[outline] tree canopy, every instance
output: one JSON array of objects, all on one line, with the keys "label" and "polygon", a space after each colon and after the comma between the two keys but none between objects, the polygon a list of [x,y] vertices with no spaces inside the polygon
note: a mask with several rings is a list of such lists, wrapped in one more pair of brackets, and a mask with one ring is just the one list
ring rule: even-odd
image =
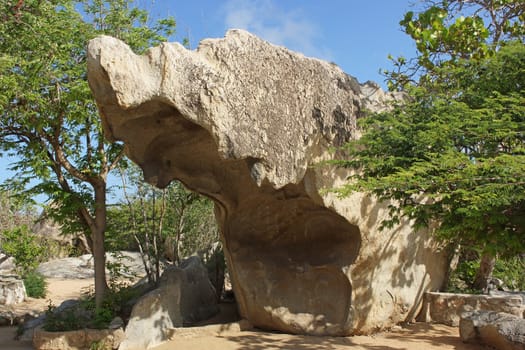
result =
[{"label": "tree canopy", "polygon": [[491,256],[525,252],[525,49],[524,40],[525,8],[522,1],[458,1],[434,2],[420,14],[409,12],[400,23],[417,44],[418,56],[411,60],[401,58],[393,61],[398,70],[386,72],[390,88],[405,92],[406,100],[393,104],[389,110],[369,115],[359,121],[362,132],[361,138],[348,144],[346,148],[348,158],[337,163],[357,171],[339,191],[342,196],[355,191],[364,191],[390,203],[390,219],[383,224],[389,226],[399,223],[401,217],[411,218],[417,227],[434,227],[439,237],[449,241],[478,247]]},{"label": "tree canopy", "polygon": [[[85,233],[95,258],[95,285],[97,305],[101,304],[106,288],[105,271],[104,232],[106,228],[106,198],[108,174],[117,166],[123,156],[122,144],[106,142],[95,104],[87,83],[85,48],[88,40],[100,34],[111,34],[125,41],[138,52],[172,35],[175,25],[173,18],[163,19],[150,25],[147,12],[134,7],[132,0],[119,0],[111,1],[95,0],[75,1],[71,0],[23,1],[0,0],[0,150],[19,157],[12,168],[18,174],[5,185],[15,193],[28,195],[45,194],[54,203],[49,213],[71,230]],[[31,180],[36,180],[37,184],[32,186]]]}]

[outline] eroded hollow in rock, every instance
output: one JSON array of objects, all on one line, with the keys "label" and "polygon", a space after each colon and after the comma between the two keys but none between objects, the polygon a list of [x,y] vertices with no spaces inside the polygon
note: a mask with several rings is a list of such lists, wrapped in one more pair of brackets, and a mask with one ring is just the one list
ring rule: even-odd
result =
[{"label": "eroded hollow in rock", "polygon": [[308,170],[301,182],[275,189],[264,180],[259,187],[252,175],[259,165],[257,158],[226,160],[219,155],[217,144],[208,131],[187,119],[175,108],[160,101],[150,101],[136,108],[120,112],[122,123],[112,136],[125,142],[130,157],[141,166],[147,181],[160,187],[165,187],[174,179],[179,180],[189,188],[213,199],[226,257],[241,315],[259,327],[296,333],[344,335],[348,333],[352,321],[351,308],[352,287],[350,282],[349,267],[355,260],[359,251],[361,240],[358,227],[324,206],[315,186],[314,172]]}]

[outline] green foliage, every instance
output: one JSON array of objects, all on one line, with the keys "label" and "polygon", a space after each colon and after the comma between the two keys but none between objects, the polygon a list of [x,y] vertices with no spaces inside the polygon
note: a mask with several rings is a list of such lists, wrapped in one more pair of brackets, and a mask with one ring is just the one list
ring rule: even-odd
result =
[{"label": "green foliage", "polygon": [[29,271],[23,276],[23,280],[26,291],[28,296],[34,298],[45,298],[47,293],[47,283],[43,275],[35,271]]},{"label": "green foliage", "polygon": [[[428,1],[429,6],[419,13],[408,12],[400,24],[414,40],[418,53],[414,59],[401,58],[394,61],[395,70],[387,73],[389,88],[404,91],[404,100],[395,102],[389,110],[369,115],[361,120],[362,138],[351,142],[346,147],[348,158],[336,163],[354,170],[346,186],[338,191],[343,197],[355,191],[367,192],[389,203],[390,218],[382,223],[388,228],[399,223],[403,217],[413,221],[416,227],[432,228],[443,241],[478,249],[487,262],[495,256],[505,259],[525,251],[525,60],[525,8],[519,0],[491,1],[470,1],[451,0],[438,2]],[[484,264],[476,279],[476,288],[480,289],[491,273],[491,266]],[[479,268],[477,260],[460,267],[461,278],[470,279],[473,268]]]},{"label": "green foliage", "polygon": [[113,206],[108,211],[108,222],[107,241],[109,250],[115,250],[138,249],[143,255],[143,261],[150,282],[155,283],[158,278],[159,266],[160,261],[165,258],[175,263],[179,262],[182,257],[190,255],[201,249],[208,247],[218,239],[212,204],[210,200],[186,189],[180,182],[174,181],[166,188],[161,190],[143,182],[141,174],[138,168],[131,166],[128,170],[121,169],[123,182],[124,202]]},{"label": "green foliage", "polygon": [[110,288],[104,299],[103,303],[100,307],[96,307],[95,299],[93,295],[89,295],[73,306],[60,310],[50,303],[46,312],[46,317],[44,321],[43,328],[47,331],[66,331],[77,330],[86,328],[97,329],[103,329],[107,328],[112,320],[118,316],[124,319],[128,319],[131,310],[129,306],[131,301],[135,299],[141,295],[142,291],[136,288],[120,286],[115,288]]},{"label": "green foliage", "polygon": [[[476,294],[481,292],[473,286],[477,272],[480,266],[479,253],[467,250],[467,255],[465,252],[457,268],[453,273],[450,279],[449,286],[447,292],[463,293]],[[523,273],[525,270],[525,258],[519,255],[496,260],[493,277],[503,281],[503,286],[508,289],[514,291],[521,291],[525,290],[525,277]]]},{"label": "green foliage", "polygon": [[418,13],[408,11],[400,22],[402,29],[414,40],[418,53],[416,58],[408,60],[403,57],[396,58],[390,57],[395,68],[390,71],[385,71],[389,88],[402,90],[419,77],[419,84],[436,79],[435,69],[445,67],[452,67],[464,59],[479,60],[492,56],[498,48],[513,40],[523,42],[525,37],[525,8],[521,0],[486,1],[482,0],[469,1],[457,0],[447,0],[443,1],[423,1],[423,9]]},{"label": "green foliage", "polygon": [[43,261],[43,257],[45,252],[45,247],[41,245],[36,235],[34,235],[25,225],[23,226],[17,227],[11,230],[7,230],[2,233],[2,249],[6,254],[15,258],[16,264],[20,274],[24,275],[29,272],[35,270],[39,263]]},{"label": "green foliage", "polygon": [[524,44],[508,44],[489,58],[477,61],[462,61],[453,68],[441,68],[440,72],[448,74],[448,81],[433,85],[432,90],[427,87],[414,87],[409,90],[410,99],[388,111],[364,118],[360,124],[364,131],[362,138],[349,144],[347,149],[352,158],[341,165],[360,170],[341,191],[342,195],[358,190],[372,193],[382,200],[394,200],[391,205],[391,218],[385,225],[397,224],[402,215],[414,220],[417,226],[429,226],[432,221],[440,222],[437,231],[442,239],[479,244],[496,253],[512,255],[525,250],[524,228],[525,220],[525,133],[525,48]]},{"label": "green foliage", "polygon": [[85,328],[88,322],[83,314],[79,313],[76,308],[71,307],[66,309],[61,312],[57,311],[55,306],[50,302],[46,311],[45,315],[46,315],[43,326],[43,329],[47,331],[69,331],[81,329]]},{"label": "green foliage", "polygon": [[502,280],[507,288],[511,290],[518,291],[525,291],[525,258],[522,254],[522,256],[517,256],[511,257],[504,259],[498,259],[495,266],[493,276]]},{"label": "green foliage", "polygon": [[[119,164],[123,156],[123,144],[107,142],[86,78],[86,42],[99,34],[113,34],[124,40],[136,50],[141,51],[172,34],[175,23],[171,18],[160,20],[150,28],[146,12],[133,7],[133,1],[127,0],[109,1],[80,1],[66,0],[14,2],[10,0],[0,0],[0,150],[19,158],[11,167],[17,174],[4,185],[16,193],[28,197],[45,194],[53,204],[46,213],[61,224],[64,231],[74,233],[83,232],[94,253],[98,301],[102,301],[106,285],[104,273],[104,236],[106,209],[107,175]],[[77,11],[76,4],[85,6],[82,14]]]}]

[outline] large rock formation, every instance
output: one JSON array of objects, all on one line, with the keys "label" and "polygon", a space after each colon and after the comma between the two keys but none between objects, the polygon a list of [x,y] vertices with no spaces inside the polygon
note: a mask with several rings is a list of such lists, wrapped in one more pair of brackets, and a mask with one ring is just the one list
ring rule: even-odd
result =
[{"label": "large rock formation", "polygon": [[125,142],[128,156],[143,168],[146,181],[163,188],[173,179],[181,180],[188,188],[214,199],[226,257],[241,315],[258,327],[296,333],[341,335],[353,332],[368,332],[416,317],[424,291],[437,288],[441,284],[445,269],[443,255],[437,252],[425,233],[414,233],[408,225],[379,232],[380,221],[387,216],[387,207],[359,194],[343,199],[321,190],[342,184],[348,174],[346,170],[314,165],[335,155],[329,150],[357,136],[356,121],[363,111],[384,108],[392,96],[385,94],[373,82],[361,85],[334,65],[304,56],[270,44],[244,31],[232,30],[222,39],[203,40],[196,51],[190,51],[176,43],[165,43],[137,57],[124,43],[109,37],[98,37],[88,44],[88,77],[102,117],[107,137]]}]

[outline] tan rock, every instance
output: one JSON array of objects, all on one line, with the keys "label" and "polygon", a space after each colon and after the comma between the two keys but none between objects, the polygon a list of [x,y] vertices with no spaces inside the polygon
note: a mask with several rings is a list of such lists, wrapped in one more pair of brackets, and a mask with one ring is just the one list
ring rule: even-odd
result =
[{"label": "tan rock", "polygon": [[426,233],[414,232],[407,223],[396,229],[380,231],[378,227],[387,214],[387,204],[379,204],[360,194],[343,199],[321,190],[342,184],[348,175],[346,171],[316,164],[335,155],[329,150],[359,136],[355,121],[366,110],[387,109],[387,102],[395,97],[382,91],[373,83],[360,84],[333,64],[310,58],[270,44],[244,31],[234,30],[228,32],[225,38],[204,40],[196,51],[190,51],[176,43],[166,43],[151,49],[143,56],[137,56],[124,43],[109,37],[100,37],[89,42],[88,67],[89,82],[99,107],[107,137],[125,142],[128,156],[142,167],[146,180],[162,187],[177,178],[190,188],[214,200],[226,258],[241,315],[258,327],[296,333],[341,335],[353,332],[368,332],[414,318],[420,308],[423,292],[441,286],[446,264],[443,253],[438,252]]},{"label": "tan rock", "polygon": [[33,340],[33,345],[35,349],[42,350],[80,350],[96,348],[106,350],[118,349],[119,346],[124,337],[124,332],[121,328],[112,330],[104,329],[100,330],[96,329],[84,329],[72,331],[60,332],[50,332],[39,329],[35,329]]}]

